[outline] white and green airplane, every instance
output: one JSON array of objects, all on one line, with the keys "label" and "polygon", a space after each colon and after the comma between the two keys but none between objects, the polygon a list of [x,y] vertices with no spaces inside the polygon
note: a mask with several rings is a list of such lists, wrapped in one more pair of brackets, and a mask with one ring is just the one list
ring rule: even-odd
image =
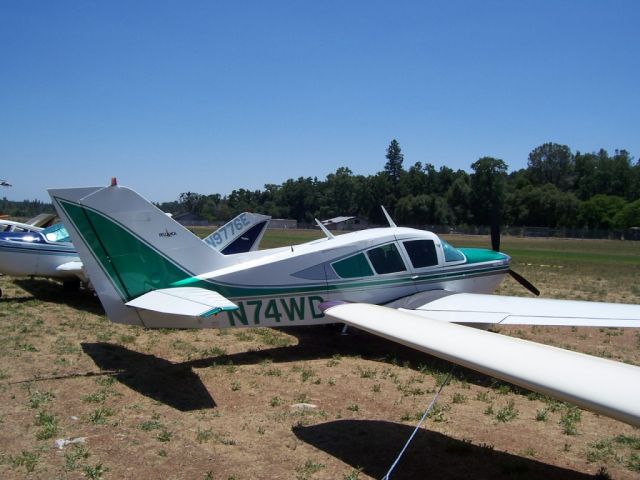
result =
[{"label": "white and green airplane", "polygon": [[326,238],[298,245],[227,255],[213,249],[132,190],[115,186],[48,190],[54,204],[68,230],[109,318],[114,322],[154,328],[182,328],[277,327],[342,322],[501,379],[570,402],[640,427],[640,367],[513,338],[469,326],[529,324],[580,326],[640,327],[640,305],[629,305],[497,296],[490,294],[510,270],[510,257],[503,253],[481,249],[455,248],[431,232],[399,227],[377,228],[334,236],[326,231]]}]

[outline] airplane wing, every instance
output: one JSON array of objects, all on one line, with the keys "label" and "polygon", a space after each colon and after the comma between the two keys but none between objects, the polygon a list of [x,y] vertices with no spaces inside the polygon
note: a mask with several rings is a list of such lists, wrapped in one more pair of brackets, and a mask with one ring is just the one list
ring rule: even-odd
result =
[{"label": "airplane wing", "polygon": [[195,287],[176,287],[154,290],[142,295],[126,303],[127,306],[169,314],[199,317],[207,317],[218,314],[222,311],[229,311],[239,309],[235,304],[218,293],[213,291]]},{"label": "airplane wing", "polygon": [[531,325],[564,326],[617,327],[640,327],[640,305],[635,305],[563,300],[503,296],[486,294],[457,293],[440,290],[423,292],[385,305],[419,316],[447,322],[472,324]]},{"label": "airplane wing", "polygon": [[333,304],[324,304],[326,315],[339,321],[418,350],[531,390],[560,399],[639,427],[640,420],[640,367],[630,365],[464,326],[445,322],[382,306],[355,303]]}]

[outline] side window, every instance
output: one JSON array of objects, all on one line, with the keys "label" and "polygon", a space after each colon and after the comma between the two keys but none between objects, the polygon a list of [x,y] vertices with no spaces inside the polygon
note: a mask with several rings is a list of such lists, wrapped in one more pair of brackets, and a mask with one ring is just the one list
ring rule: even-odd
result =
[{"label": "side window", "polygon": [[374,275],[369,264],[363,254],[361,253],[334,263],[332,265],[337,275],[343,278],[351,278],[369,276]]},{"label": "side window", "polygon": [[464,256],[459,250],[455,248],[445,241],[441,239],[442,246],[444,251],[445,259],[446,262],[461,262],[465,260]]},{"label": "side window", "polygon": [[377,274],[382,274],[398,272],[407,270],[395,244],[391,243],[368,251],[367,254]]},{"label": "side window", "polygon": [[438,265],[438,260],[435,245],[433,240],[415,240],[411,241],[407,241],[403,242],[405,248],[409,256],[411,262],[414,268],[420,268]]}]

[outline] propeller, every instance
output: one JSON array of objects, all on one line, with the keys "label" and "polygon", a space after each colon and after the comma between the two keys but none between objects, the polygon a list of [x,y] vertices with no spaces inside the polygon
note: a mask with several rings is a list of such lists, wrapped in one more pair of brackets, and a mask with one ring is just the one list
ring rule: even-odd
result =
[{"label": "propeller", "polygon": [[511,275],[511,277],[536,296],[540,296],[540,291],[530,282],[518,273],[511,269],[507,272]]},{"label": "propeller", "polygon": [[[500,228],[499,215],[493,214],[495,215],[491,215],[491,223],[490,227],[491,231],[491,239],[492,249],[495,251],[500,251]],[[540,292],[531,282],[515,271],[510,268],[508,272],[513,279],[519,283],[526,289],[536,296],[540,296]]]}]

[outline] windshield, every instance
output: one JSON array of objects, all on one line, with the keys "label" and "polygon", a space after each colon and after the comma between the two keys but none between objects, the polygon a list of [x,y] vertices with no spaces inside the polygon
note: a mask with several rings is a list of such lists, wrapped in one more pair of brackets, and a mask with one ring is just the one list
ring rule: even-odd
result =
[{"label": "windshield", "polygon": [[445,259],[446,262],[459,262],[465,260],[465,256],[457,249],[445,241],[441,239],[442,246],[444,251]]},{"label": "windshield", "polygon": [[66,229],[62,223],[58,223],[49,227],[45,229],[41,232],[49,242],[71,242],[70,237]]}]

